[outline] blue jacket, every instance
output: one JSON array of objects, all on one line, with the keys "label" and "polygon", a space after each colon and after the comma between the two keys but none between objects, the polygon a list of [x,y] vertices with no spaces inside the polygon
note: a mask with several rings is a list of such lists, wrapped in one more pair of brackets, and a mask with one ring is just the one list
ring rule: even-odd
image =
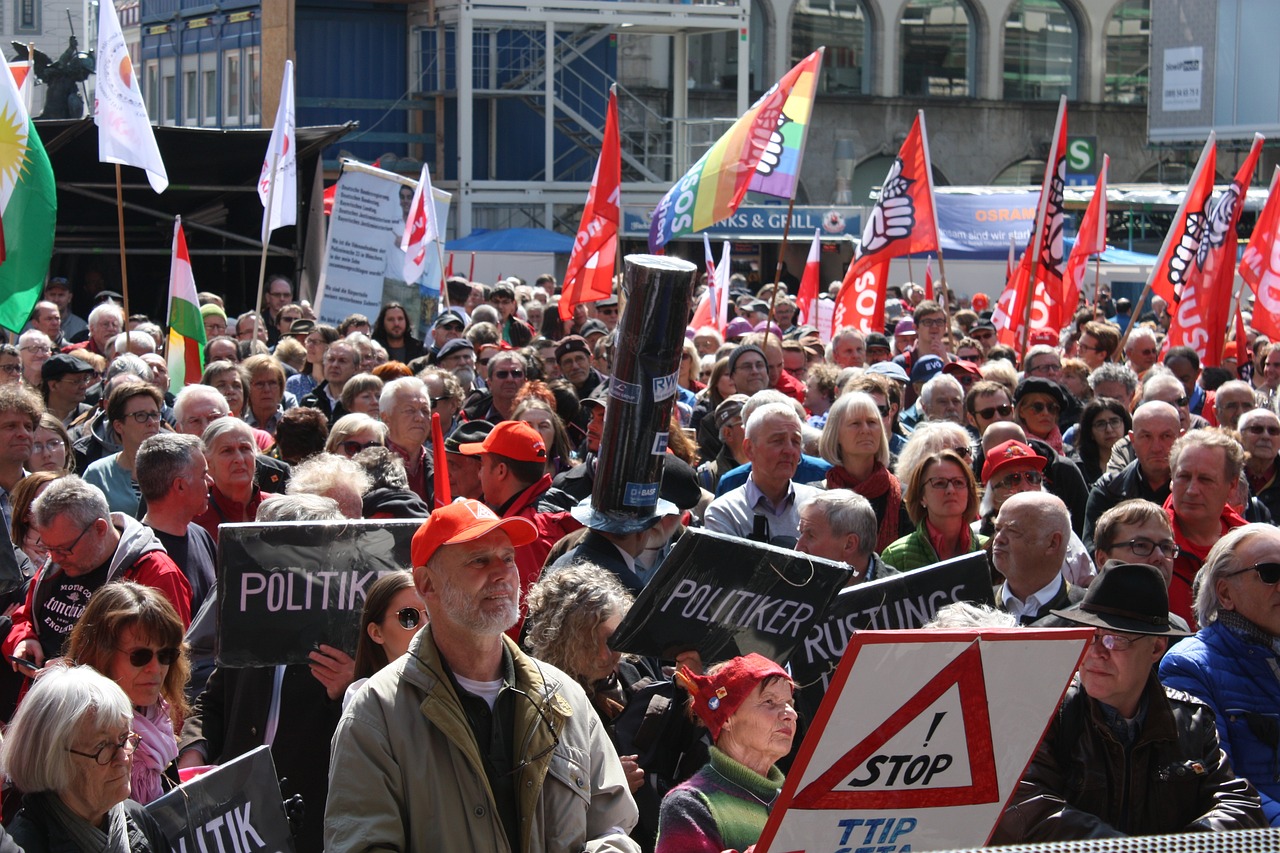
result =
[{"label": "blue jacket", "polygon": [[1215,712],[1222,749],[1226,752],[1237,775],[1248,779],[1258,790],[1267,819],[1272,826],[1280,826],[1280,655],[1271,649],[1248,640],[1217,621],[1169,649],[1159,667],[1160,680],[1165,686],[1186,692],[1204,701]]}]

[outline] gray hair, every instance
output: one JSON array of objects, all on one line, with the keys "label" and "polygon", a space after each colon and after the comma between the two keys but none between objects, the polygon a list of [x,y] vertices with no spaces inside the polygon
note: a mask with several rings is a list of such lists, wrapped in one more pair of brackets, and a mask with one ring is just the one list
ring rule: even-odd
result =
[{"label": "gray hair", "polygon": [[851,338],[860,340],[865,344],[866,338],[861,331],[855,327],[849,326],[845,326],[838,330],[832,337],[830,342],[826,347],[825,357],[829,363],[833,357],[835,348],[842,339]]},{"label": "gray hair", "polygon": [[255,517],[258,522],[300,521],[305,522],[346,520],[340,509],[337,501],[332,498],[313,494],[287,494],[270,496],[260,504]]},{"label": "gray hair", "polygon": [[[202,454],[203,446],[201,439],[193,435],[168,432],[163,432],[149,437],[142,442],[136,455],[135,476],[142,496],[150,503],[162,500],[169,492],[174,480],[189,472],[198,454]],[[196,484],[197,489],[204,484]]]},{"label": "gray hair", "polygon": [[58,517],[64,515],[80,528],[86,528],[98,520],[110,518],[110,509],[104,494],[98,487],[85,481],[76,475],[68,475],[52,482],[34,502],[31,509],[35,526],[41,528],[48,527]]},{"label": "gray hair", "polygon": [[1242,431],[1246,429],[1248,422],[1264,417],[1277,418],[1277,413],[1269,408],[1258,407],[1246,411],[1241,414],[1238,419],[1237,426],[1238,430]]},{"label": "gray hair", "polygon": [[1232,529],[1216,542],[1210,550],[1193,583],[1193,592],[1196,621],[1203,628],[1216,620],[1221,609],[1221,603],[1216,589],[1217,581],[1238,571],[1242,568],[1237,561],[1237,553],[1247,540],[1268,532],[1274,533],[1278,529],[1271,524],[1251,523]]},{"label": "gray hair", "polygon": [[847,489],[832,489],[820,492],[799,504],[798,510],[802,511],[811,506],[816,506],[823,512],[833,533],[840,536],[855,535],[859,541],[859,555],[867,555],[873,552],[877,541],[878,519],[870,503],[865,497]]},{"label": "gray hair", "polygon": [[229,414],[229,407],[225,398],[217,389],[211,386],[200,384],[191,384],[184,387],[177,393],[173,406],[173,411],[176,422],[181,425],[186,418],[188,405],[200,399],[214,401]]},{"label": "gray hair", "polygon": [[876,455],[877,461],[887,467],[890,460],[888,440],[884,432],[879,410],[871,396],[863,392],[849,392],[842,395],[835,400],[830,409],[818,443],[819,455],[825,460],[836,466],[842,465],[842,452],[839,437],[845,421],[851,416],[872,416],[881,424],[880,439]]},{"label": "gray hair", "polygon": [[1046,355],[1050,355],[1060,359],[1061,357],[1059,352],[1055,347],[1043,344],[1038,344],[1029,348],[1023,358],[1024,371],[1031,368],[1026,367],[1029,366],[1034,367],[1034,360],[1039,356]]},{"label": "gray hair", "polygon": [[388,437],[388,429],[385,423],[362,413],[350,413],[338,419],[331,428],[324,450],[329,453],[335,453],[340,443],[365,430],[373,431],[385,445]]},{"label": "gray hair", "polygon": [[741,413],[744,423],[748,421],[752,413],[766,404],[784,404],[791,408],[797,415],[803,423],[807,415],[802,405],[794,399],[774,389],[762,389],[749,397],[748,401],[744,403]]},{"label": "gray hair", "polygon": [[1137,342],[1144,340],[1148,341],[1154,345],[1158,342],[1154,330],[1148,326],[1137,326],[1129,333],[1129,337],[1124,348],[1125,353],[1130,351]]},{"label": "gray hair", "polygon": [[[429,398],[429,393],[424,382],[415,376],[408,376],[399,378],[384,384],[379,399],[379,410],[384,416],[393,408],[398,397],[416,394]],[[496,359],[495,355],[491,362]]]},{"label": "gray hair", "polygon": [[114,314],[122,327],[124,324],[124,315],[122,307],[110,301],[106,301],[96,306],[89,314],[87,320],[87,325],[92,328],[101,320],[109,314]]},{"label": "gray hair", "polygon": [[126,352],[116,354],[104,373],[104,383],[108,383],[117,376],[123,374],[128,374],[138,377],[148,384],[154,381],[154,375],[152,369],[137,355]]},{"label": "gray hair", "polygon": [[767,420],[772,417],[784,418],[798,427],[803,427],[803,421],[796,413],[792,406],[785,403],[767,403],[755,409],[745,421],[745,432],[747,438],[754,441]]},{"label": "gray hair", "polygon": [[18,346],[20,347],[35,343],[42,342],[52,348],[52,342],[50,338],[38,329],[32,328],[22,333],[18,340]]},{"label": "gray hair", "polygon": [[129,351],[130,345],[136,346],[148,353],[154,353],[156,349],[156,342],[153,336],[139,329],[131,331],[122,332],[114,337],[109,343],[110,350],[116,354],[122,354]]},{"label": "gray hair", "polygon": [[497,325],[500,321],[500,315],[497,309],[493,306],[486,303],[476,306],[471,313],[471,319],[472,323],[487,322]]},{"label": "gray hair", "polygon": [[207,426],[202,436],[205,454],[211,453],[213,445],[221,439],[229,435],[245,439],[254,444],[256,453],[257,446],[252,427],[240,419],[231,417],[223,417],[215,420]]},{"label": "gray hair", "polygon": [[[370,479],[363,467],[348,458],[334,454],[322,453],[313,456],[293,467],[285,493],[291,495],[308,494],[323,495],[333,498],[348,517],[361,517],[361,512],[358,505],[363,495],[370,490]],[[354,501],[356,506],[344,506],[344,499]],[[349,510],[355,511],[353,516]]]},{"label": "gray hair", "polygon": [[928,457],[944,450],[970,446],[971,440],[966,429],[958,424],[947,421],[929,421],[920,424],[911,434],[899,455],[894,473],[905,485],[915,468]]},{"label": "gray hair", "polygon": [[119,727],[127,729],[133,716],[133,708],[124,691],[113,681],[87,665],[72,666],[57,662],[42,671],[19,706],[0,748],[0,765],[24,793],[61,792],[69,788],[77,773],[75,759],[69,751],[84,727],[98,730]]},{"label": "gray hair", "polygon": [[1120,382],[1124,385],[1131,399],[1138,386],[1138,378],[1135,372],[1124,364],[1108,362],[1103,364],[1091,372],[1088,379],[1089,387],[1096,391],[1098,384],[1108,382]]},{"label": "gray hair", "polygon": [[1182,383],[1164,364],[1154,364],[1147,372],[1141,381],[1141,397],[1143,402],[1148,402],[1151,387],[1160,384],[1166,384],[1173,388],[1174,384],[1180,392],[1186,392]]},{"label": "gray hair", "polygon": [[388,448],[373,446],[361,451],[351,459],[361,466],[370,477],[371,489],[382,488],[408,490],[408,481],[404,463],[398,455]]},{"label": "gray hair", "polygon": [[1016,628],[1019,624],[1016,618],[1011,614],[988,605],[957,601],[939,608],[932,619],[922,627],[929,629],[943,630],[981,628]]},{"label": "gray hair", "polygon": [[932,407],[934,395],[941,386],[949,386],[963,398],[965,394],[964,388],[956,377],[943,373],[939,373],[924,384],[920,393],[920,402],[922,410]]}]

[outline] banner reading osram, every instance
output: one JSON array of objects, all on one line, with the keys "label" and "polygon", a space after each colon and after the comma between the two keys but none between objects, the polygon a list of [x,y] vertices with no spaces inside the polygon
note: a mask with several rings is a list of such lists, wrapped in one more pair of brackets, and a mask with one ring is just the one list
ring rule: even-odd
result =
[{"label": "banner reading osram", "polygon": [[892,259],[903,255],[938,251],[938,231],[933,196],[932,179],[923,111],[919,111],[915,122],[883,183],[879,199],[868,217],[857,253],[844,278],[837,301],[833,324],[836,329],[853,325],[864,333],[882,332],[889,267]]},{"label": "banner reading osram", "polygon": [[1257,220],[1252,236],[1241,257],[1239,273],[1256,294],[1251,324],[1259,333],[1267,335],[1271,340],[1280,340],[1280,238],[1280,192],[1280,166],[1277,166],[1272,179],[1267,201]]},{"label": "banner reading osram", "polygon": [[731,215],[741,202],[764,154],[778,129],[784,106],[804,75],[816,75],[820,69],[822,52],[820,48],[796,65],[755,103],[694,165],[664,196],[653,212],[649,233],[649,249],[656,254],[672,239],[701,230]]}]

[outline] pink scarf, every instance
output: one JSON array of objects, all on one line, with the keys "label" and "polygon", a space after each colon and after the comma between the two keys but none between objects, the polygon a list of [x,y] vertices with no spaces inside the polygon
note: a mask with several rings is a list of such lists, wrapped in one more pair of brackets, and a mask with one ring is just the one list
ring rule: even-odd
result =
[{"label": "pink scarf", "polygon": [[177,758],[178,750],[174,727],[169,715],[169,704],[161,698],[157,703],[145,709],[135,709],[132,725],[134,732],[142,737],[133,759],[131,774],[131,799],[143,804],[149,803],[164,794],[163,777],[165,769]]}]

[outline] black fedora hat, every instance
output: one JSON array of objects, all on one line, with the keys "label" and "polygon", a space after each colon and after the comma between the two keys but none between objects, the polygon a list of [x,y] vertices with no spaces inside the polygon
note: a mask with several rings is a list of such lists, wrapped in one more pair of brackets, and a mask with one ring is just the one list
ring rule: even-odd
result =
[{"label": "black fedora hat", "polygon": [[1167,588],[1163,575],[1155,568],[1147,565],[1122,563],[1108,566],[1094,579],[1081,603],[1069,609],[1051,611],[1054,615],[1074,623],[1123,632],[1147,635],[1180,637],[1189,636],[1188,632],[1175,628],[1169,621]]}]

